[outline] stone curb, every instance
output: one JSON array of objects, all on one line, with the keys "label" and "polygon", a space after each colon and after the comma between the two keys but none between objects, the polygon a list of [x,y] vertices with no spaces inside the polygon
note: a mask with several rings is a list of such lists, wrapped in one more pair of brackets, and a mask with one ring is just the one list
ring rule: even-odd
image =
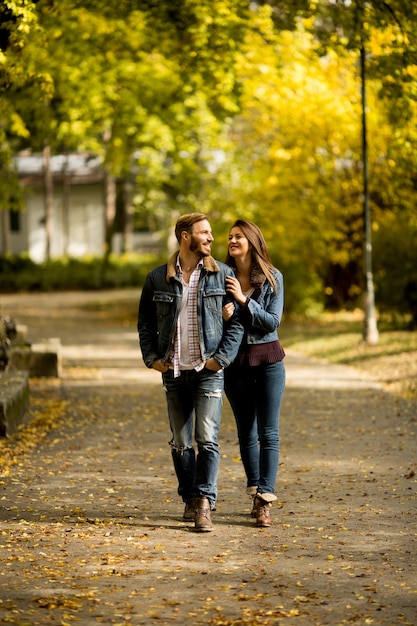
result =
[{"label": "stone curb", "polygon": [[0,372],[0,435],[2,437],[11,435],[23,421],[29,400],[29,377],[27,372]]}]

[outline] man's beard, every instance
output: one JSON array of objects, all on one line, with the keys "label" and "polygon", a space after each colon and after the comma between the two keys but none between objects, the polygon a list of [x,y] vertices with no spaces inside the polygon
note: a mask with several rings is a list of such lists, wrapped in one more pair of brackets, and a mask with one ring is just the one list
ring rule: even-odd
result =
[{"label": "man's beard", "polygon": [[192,252],[196,254],[199,258],[203,258],[210,255],[210,252],[207,253],[200,248],[201,244],[198,240],[195,239],[193,235],[191,235],[190,250],[190,252]]}]

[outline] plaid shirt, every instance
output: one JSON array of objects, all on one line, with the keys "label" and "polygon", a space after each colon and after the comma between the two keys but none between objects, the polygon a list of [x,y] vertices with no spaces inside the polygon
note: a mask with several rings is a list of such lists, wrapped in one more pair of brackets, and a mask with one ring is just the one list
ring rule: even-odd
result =
[{"label": "plaid shirt", "polygon": [[[204,368],[205,363],[202,358],[201,353],[197,311],[197,304],[198,284],[203,264],[202,259],[197,265],[190,277],[188,288],[187,318],[188,324],[187,332],[189,352],[191,363],[193,367],[197,372]],[[174,377],[180,376],[180,355],[181,343],[180,316],[178,316],[176,332],[174,340],[174,346],[172,360],[174,367]],[[181,279],[183,273],[180,265],[178,256],[177,261],[177,273]]]}]

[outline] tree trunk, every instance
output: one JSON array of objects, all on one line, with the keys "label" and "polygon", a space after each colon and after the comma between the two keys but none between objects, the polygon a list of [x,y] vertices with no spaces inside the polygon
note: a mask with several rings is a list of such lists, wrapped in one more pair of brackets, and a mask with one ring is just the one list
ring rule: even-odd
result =
[{"label": "tree trunk", "polygon": [[131,195],[130,184],[128,180],[124,180],[122,186],[122,209],[123,213],[122,220],[122,252],[132,252],[133,221],[132,210],[131,211],[130,200]]},{"label": "tree trunk", "polygon": [[51,250],[52,225],[53,205],[53,176],[51,166],[51,151],[49,145],[45,145],[43,152],[44,162],[44,178],[45,200],[45,258],[48,262],[50,260]]},{"label": "tree trunk", "polygon": [[107,169],[105,176],[105,258],[111,253],[112,236],[114,231],[114,224],[116,212],[116,183],[115,178]]},{"label": "tree trunk", "polygon": [[2,246],[1,250],[2,254],[9,254],[11,250],[10,235],[10,215],[9,210],[5,208],[5,209],[0,210],[0,216],[2,228],[1,227],[2,233]]},{"label": "tree trunk", "polygon": [[70,226],[69,222],[70,208],[71,182],[68,173],[68,163],[69,159],[67,155],[64,165],[63,172],[63,251],[65,256],[68,256],[69,241],[70,235]]}]

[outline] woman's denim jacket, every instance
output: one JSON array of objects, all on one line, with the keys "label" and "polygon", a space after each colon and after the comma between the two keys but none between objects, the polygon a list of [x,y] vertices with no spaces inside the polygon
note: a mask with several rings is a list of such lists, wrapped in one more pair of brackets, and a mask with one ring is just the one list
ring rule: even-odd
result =
[{"label": "woman's denim jacket", "polygon": [[284,300],[284,293],[283,276],[278,270],[274,270],[273,273],[277,286],[277,292],[275,292],[269,282],[265,280],[260,288],[260,293],[256,299],[250,299],[247,305],[240,309],[241,313],[241,319],[245,327],[247,344],[260,344],[270,342],[278,339],[278,335],[277,330],[280,325],[283,312]]},{"label": "woman's denim jacket", "polygon": [[[144,284],[140,301],[137,326],[143,359],[147,367],[151,367],[154,362],[160,359],[164,362],[168,360],[173,344],[182,296],[182,285],[176,270],[177,251],[169,260],[167,264],[157,267],[148,274]],[[222,318],[222,306],[231,299],[225,288],[226,275],[233,275],[232,269],[210,256],[204,258],[198,286],[197,310],[200,342],[203,360],[212,357],[225,369],[236,357],[243,335],[243,327],[237,314],[226,325]]]}]

